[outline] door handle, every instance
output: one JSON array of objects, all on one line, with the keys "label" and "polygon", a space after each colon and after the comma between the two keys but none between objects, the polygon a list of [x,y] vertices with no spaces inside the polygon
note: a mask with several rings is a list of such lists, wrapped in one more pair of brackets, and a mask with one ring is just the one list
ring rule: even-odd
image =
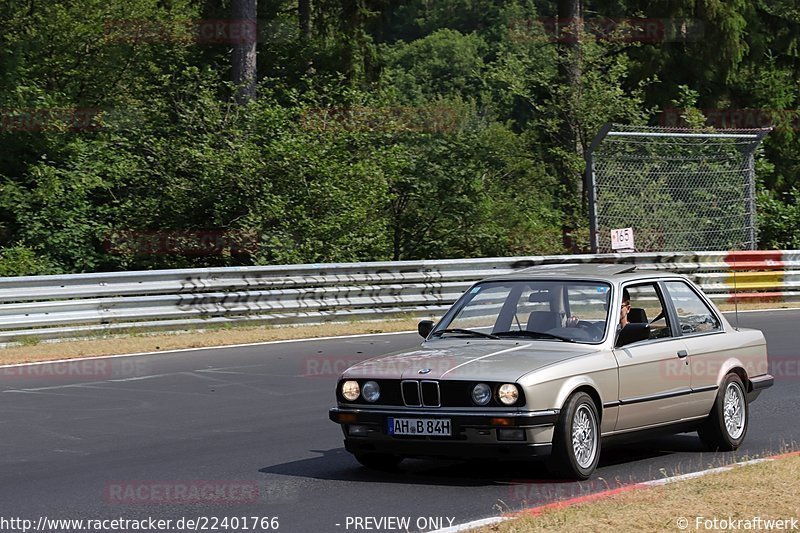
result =
[{"label": "door handle", "polygon": [[688,352],[685,350],[681,350],[677,352],[678,357],[682,359],[687,357],[688,356]]}]

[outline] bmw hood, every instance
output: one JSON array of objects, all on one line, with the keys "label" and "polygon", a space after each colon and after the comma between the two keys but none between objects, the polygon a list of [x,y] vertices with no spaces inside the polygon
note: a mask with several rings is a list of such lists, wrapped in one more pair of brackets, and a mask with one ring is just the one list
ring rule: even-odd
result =
[{"label": "bmw hood", "polygon": [[548,365],[597,351],[599,346],[544,340],[486,340],[442,339],[423,343],[419,349],[388,354],[361,362],[347,369],[343,374],[343,378],[462,380],[514,381],[526,374]]}]

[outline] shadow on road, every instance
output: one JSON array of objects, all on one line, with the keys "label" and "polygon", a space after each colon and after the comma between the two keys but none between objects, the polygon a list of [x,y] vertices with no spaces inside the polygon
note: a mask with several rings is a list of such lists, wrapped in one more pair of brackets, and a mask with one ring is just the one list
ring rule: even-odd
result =
[{"label": "shadow on road", "polygon": [[[389,471],[379,471],[362,467],[343,447],[326,450],[312,450],[318,457],[267,466],[258,470],[262,473],[327,480],[376,483],[374,482],[452,486],[491,486],[511,484],[520,482],[553,483],[553,479],[543,460],[519,461],[467,460],[453,461],[427,459],[407,459],[396,469]],[[630,466],[659,457],[680,453],[702,453],[701,443],[695,434],[662,437],[634,444],[614,445],[603,450],[596,477],[607,475],[619,478],[619,470],[625,471]]]}]

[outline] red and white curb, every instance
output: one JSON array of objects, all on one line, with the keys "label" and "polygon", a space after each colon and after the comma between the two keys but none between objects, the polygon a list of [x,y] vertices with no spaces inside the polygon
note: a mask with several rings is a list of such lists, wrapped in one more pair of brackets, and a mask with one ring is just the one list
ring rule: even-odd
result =
[{"label": "red and white curb", "polygon": [[512,514],[481,519],[437,530],[429,533],[459,533],[512,520],[522,516],[537,516],[547,511],[565,508],[580,504],[604,499],[614,495],[634,490],[666,485],[672,483],[702,477],[706,475],[724,472],[743,466],[772,461],[793,456],[800,456],[800,451],[799,451],[734,463],[730,465],[659,479],[627,485],[608,490],[546,504],[521,510]]}]

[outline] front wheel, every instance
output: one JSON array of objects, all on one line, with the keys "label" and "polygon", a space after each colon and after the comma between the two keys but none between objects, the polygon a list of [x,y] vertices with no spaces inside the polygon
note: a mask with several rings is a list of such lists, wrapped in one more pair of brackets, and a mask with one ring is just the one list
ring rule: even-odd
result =
[{"label": "front wheel", "polygon": [[552,455],[549,464],[552,473],[560,477],[582,480],[587,479],[595,469],[599,460],[600,452],[600,441],[599,418],[597,408],[592,398],[584,392],[577,392],[570,396],[560,413],[559,420],[554,430]]},{"label": "front wheel", "polygon": [[697,431],[705,447],[711,451],[731,451],[737,449],[743,441],[746,434],[749,421],[749,408],[746,398],[745,390],[741,378],[735,374],[728,374],[722,384],[713,407],[707,419]]}]

